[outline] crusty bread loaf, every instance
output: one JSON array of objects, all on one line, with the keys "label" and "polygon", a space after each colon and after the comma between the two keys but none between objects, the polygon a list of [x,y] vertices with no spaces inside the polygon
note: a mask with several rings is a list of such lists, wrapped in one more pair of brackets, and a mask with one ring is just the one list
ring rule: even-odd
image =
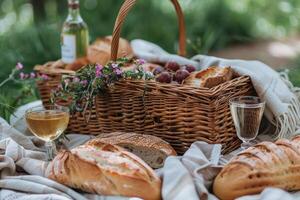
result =
[{"label": "crusty bread loaf", "polygon": [[190,85],[196,87],[202,87],[211,88],[227,81],[231,80],[233,76],[233,72],[231,68],[229,67],[225,67],[223,68],[219,67],[213,66],[199,72],[193,72],[184,80],[183,84],[188,85]]},{"label": "crusty bread loaf", "polygon": [[83,57],[81,58],[76,59],[73,63],[71,63],[66,65],[65,69],[68,70],[76,71],[80,69],[84,66],[88,64],[89,64],[89,59],[88,61],[87,57]]},{"label": "crusty bread loaf", "polygon": [[130,133],[114,132],[116,133],[102,134],[97,138],[90,141],[86,144],[95,144],[98,142],[102,142],[120,146],[140,157],[142,159],[152,168],[159,168],[163,166],[164,162],[167,157],[172,155],[176,155],[176,152],[169,143],[157,137],[149,135]]},{"label": "crusty bread loaf", "polygon": [[135,155],[129,152],[124,150],[120,147],[113,145],[98,142],[87,145],[83,145],[75,148],[70,151],[66,151],[60,152],[48,166],[46,172],[46,176],[49,178],[66,185],[86,192],[95,193],[103,195],[116,195],[142,198],[146,200],[154,200],[161,199],[161,180],[147,164]]},{"label": "crusty bread loaf", "polygon": [[300,135],[291,140],[284,139],[280,139],[274,143],[270,142],[262,142],[242,152],[235,157],[223,168],[214,181],[213,190],[216,196],[223,200],[230,200],[242,196],[260,193],[265,187],[275,187],[284,189],[290,191],[300,190]]},{"label": "crusty bread loaf", "polygon": [[[111,53],[111,48],[112,36],[108,36],[103,38],[98,38],[93,44],[89,46],[88,51],[88,56],[87,56],[90,63],[96,63],[104,65],[108,62],[110,61]],[[118,58],[124,57],[131,58],[133,57],[133,52],[131,47],[128,41],[124,39],[120,38],[119,45],[118,54]]]}]

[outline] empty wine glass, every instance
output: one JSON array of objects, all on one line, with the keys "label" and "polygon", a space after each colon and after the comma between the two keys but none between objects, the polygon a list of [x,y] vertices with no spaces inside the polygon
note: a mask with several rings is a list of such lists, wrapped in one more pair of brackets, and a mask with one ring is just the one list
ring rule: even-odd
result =
[{"label": "empty wine glass", "polygon": [[25,115],[27,124],[30,131],[37,137],[42,140],[46,142],[45,144],[47,152],[47,160],[49,161],[54,158],[55,151],[55,147],[54,140],[58,138],[66,129],[68,125],[69,121],[69,110],[67,107],[54,105],[56,106],[49,106],[47,109],[42,106],[33,107],[27,110]]},{"label": "empty wine glass", "polygon": [[251,96],[243,96],[239,97],[236,97],[232,99],[231,98],[229,102],[230,104],[230,108],[232,116],[235,126],[238,138],[244,142],[241,145],[241,149],[245,149],[251,146],[250,141],[255,139],[257,136],[259,129],[264,110],[265,106],[265,102],[260,99],[259,97]]}]

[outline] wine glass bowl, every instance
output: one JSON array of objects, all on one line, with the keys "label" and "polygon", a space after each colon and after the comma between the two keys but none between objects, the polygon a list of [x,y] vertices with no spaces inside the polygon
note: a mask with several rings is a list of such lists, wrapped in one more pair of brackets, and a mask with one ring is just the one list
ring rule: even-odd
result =
[{"label": "wine glass bowl", "polygon": [[69,121],[69,108],[62,106],[55,105],[45,108],[41,106],[34,107],[27,110],[25,116],[28,127],[31,132],[37,137],[42,140],[46,142],[47,154],[47,160],[52,160],[54,156],[54,150],[53,141],[59,137],[67,128]]},{"label": "wine glass bowl", "polygon": [[254,140],[257,136],[259,129],[264,110],[265,106],[265,102],[260,99],[259,97],[251,96],[244,96],[240,97],[236,97],[232,99],[231,98],[229,102],[230,104],[230,108],[232,116],[236,130],[238,138],[243,141],[242,146],[241,144],[242,149],[245,149],[251,146],[250,141]]}]

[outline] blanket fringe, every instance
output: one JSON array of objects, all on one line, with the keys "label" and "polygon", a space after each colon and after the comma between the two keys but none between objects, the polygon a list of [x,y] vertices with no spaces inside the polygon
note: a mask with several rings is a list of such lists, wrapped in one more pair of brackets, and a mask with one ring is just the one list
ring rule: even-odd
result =
[{"label": "blanket fringe", "polygon": [[290,138],[300,133],[297,131],[300,127],[300,100],[299,102],[300,96],[300,88],[293,86],[293,85],[290,81],[288,75],[288,70],[284,71],[280,73],[281,78],[284,82],[289,88],[291,92],[293,92],[295,96],[293,97],[291,101],[287,112],[281,115],[274,120],[277,122],[275,122],[278,126],[276,139],[281,138]]}]

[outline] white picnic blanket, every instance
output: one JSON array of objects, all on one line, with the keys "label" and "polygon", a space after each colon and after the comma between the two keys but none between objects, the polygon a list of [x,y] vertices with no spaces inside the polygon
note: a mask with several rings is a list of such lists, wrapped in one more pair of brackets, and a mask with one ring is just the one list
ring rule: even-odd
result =
[{"label": "white picnic blanket", "polygon": [[[0,117],[0,188],[0,200],[21,200],[25,199],[32,200],[64,200],[69,199],[84,200],[88,199],[101,200],[109,200],[138,199],[138,198],[112,197],[106,197],[98,195],[81,193],[44,177],[44,172],[49,162],[44,161],[45,154],[43,142],[33,136],[28,132],[23,118],[25,110],[42,103],[38,101],[22,106],[11,118],[12,127]],[[231,155],[221,156],[221,146],[217,144],[213,145],[202,142],[195,142],[182,157],[169,157],[166,161],[164,167],[156,171],[163,179],[162,194],[163,200],[196,200],[200,199],[217,200],[215,196],[209,192],[212,182],[224,163],[226,163],[231,156],[239,151],[233,152]],[[279,189],[272,188],[268,188],[258,195],[241,197],[239,200],[291,200],[300,199],[300,193],[291,194]],[[68,135],[70,141],[65,145],[71,148],[77,146],[92,138],[92,136],[73,134]]]},{"label": "white picnic blanket", "polygon": [[291,137],[300,131],[298,131],[300,124],[300,117],[299,88],[294,87],[288,80],[285,74],[281,75],[266,65],[258,61],[232,60],[225,59],[209,56],[201,55],[197,55],[190,59],[189,59],[174,55],[168,53],[158,46],[152,43],[138,39],[131,42],[134,53],[139,57],[151,62],[160,62],[164,63],[170,61],[174,61],[180,64],[190,64],[195,66],[199,69],[203,69],[212,66],[222,66],[220,67],[230,66],[238,73],[241,75],[246,75],[250,76],[254,87],[259,97],[266,101],[266,108],[264,113],[268,120],[270,122],[278,128],[274,134],[274,139],[280,137]]}]

